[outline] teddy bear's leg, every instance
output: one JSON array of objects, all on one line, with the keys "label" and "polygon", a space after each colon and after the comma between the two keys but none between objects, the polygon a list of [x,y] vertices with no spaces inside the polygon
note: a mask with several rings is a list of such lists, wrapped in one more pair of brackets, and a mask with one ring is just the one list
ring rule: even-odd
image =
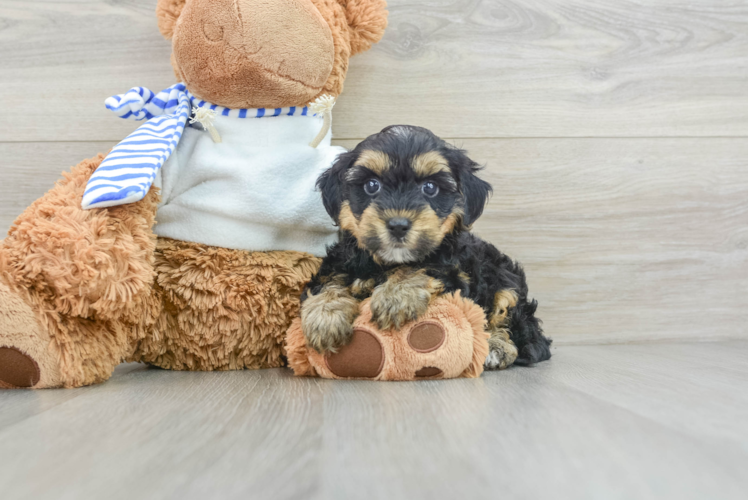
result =
[{"label": "teddy bear's leg", "polygon": [[81,204],[82,195],[89,177],[103,159],[102,155],[80,163],[40,199],[34,202],[15,222],[6,239],[0,243],[0,387],[77,387],[106,380],[157,316],[160,306],[153,287],[154,275],[153,263],[156,238],[152,231],[158,200],[157,191],[151,191],[142,202],[105,209],[83,210]]},{"label": "teddy bear's leg", "polygon": [[157,288],[163,299],[163,309],[155,325],[138,344],[130,360],[144,362],[167,369],[180,370],[230,370],[278,367],[285,365],[285,351],[283,347],[286,330],[299,313],[299,297],[304,286],[319,267],[321,259],[305,253],[288,251],[252,252],[207,246],[202,244],[159,238],[156,252]]},{"label": "teddy bear's leg", "polygon": [[321,354],[308,345],[300,318],[294,321],[287,334],[286,343],[289,364],[297,376],[319,376],[325,378],[355,378],[385,380],[415,380],[463,377],[472,378],[480,376],[489,351],[488,334],[485,330],[486,318],[483,309],[472,301],[464,298],[458,293],[440,296],[432,301],[423,315],[397,329],[381,330],[374,319],[370,299],[361,302],[360,313],[354,322],[351,342],[335,353]]}]

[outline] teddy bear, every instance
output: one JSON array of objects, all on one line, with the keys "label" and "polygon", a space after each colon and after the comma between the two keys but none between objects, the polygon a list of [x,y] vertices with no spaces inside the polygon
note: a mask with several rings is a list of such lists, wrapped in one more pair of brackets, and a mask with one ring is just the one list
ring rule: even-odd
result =
[{"label": "teddy bear", "polygon": [[372,318],[370,299],[361,302],[359,314],[354,320],[351,342],[335,352],[323,354],[308,346],[303,332],[301,318],[294,318],[286,337],[286,348],[289,366],[296,376],[335,379],[357,379],[389,381],[427,380],[457,378],[477,378],[483,373],[485,360],[489,354],[489,336],[485,312],[475,302],[462,296],[459,291],[453,294],[446,294],[434,300],[423,315],[397,328],[381,329]]},{"label": "teddy bear", "polygon": [[314,180],[342,149],[330,145],[330,108],[343,88],[350,57],[370,48],[384,33],[387,16],[385,0],[159,0],[156,11],[159,29],[172,44],[171,61],[178,84],[158,93],[139,87],[107,100],[107,107],[121,117],[147,121],[109,153],[82,161],[20,215],[0,245],[0,388],[78,387],[106,381],[121,361],[138,361],[171,370],[232,370],[285,366],[284,335],[298,314],[301,289],[318,268],[326,245],[337,235],[314,189]]}]

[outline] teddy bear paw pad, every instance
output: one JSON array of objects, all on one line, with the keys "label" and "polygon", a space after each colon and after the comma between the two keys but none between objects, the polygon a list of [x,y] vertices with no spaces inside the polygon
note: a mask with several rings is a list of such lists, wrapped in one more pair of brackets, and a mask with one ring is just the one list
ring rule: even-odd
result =
[{"label": "teddy bear paw pad", "polygon": [[423,353],[431,352],[439,348],[444,342],[446,337],[446,333],[444,329],[440,324],[433,322],[423,322],[414,326],[409,334],[407,339],[408,343],[412,349],[418,352]]},{"label": "teddy bear paw pad", "polygon": [[356,328],[353,333],[352,340],[348,345],[341,348],[337,353],[326,356],[325,360],[330,371],[338,377],[353,378],[373,378],[379,375],[384,365],[384,352],[382,344],[373,334],[364,329]]},{"label": "teddy bear paw pad", "polygon": [[13,347],[0,347],[0,387],[7,388],[27,388],[32,387],[38,383],[40,379],[40,370],[36,361],[18,349]]},{"label": "teddy bear paw pad", "polygon": [[441,369],[434,367],[424,367],[415,372],[416,378],[430,378],[439,376],[443,373]]}]

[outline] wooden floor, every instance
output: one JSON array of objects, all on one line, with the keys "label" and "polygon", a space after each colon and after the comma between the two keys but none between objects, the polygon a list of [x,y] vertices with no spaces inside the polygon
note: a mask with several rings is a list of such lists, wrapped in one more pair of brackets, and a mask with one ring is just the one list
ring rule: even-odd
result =
[{"label": "wooden floor", "polygon": [[285,369],[204,374],[171,372],[130,365],[120,367],[108,383],[78,390],[6,391],[0,393],[0,494],[3,499],[244,499],[249,498],[368,499],[508,498],[517,499],[746,499],[748,483],[748,341],[722,342],[600,346],[570,346],[554,349],[554,359],[541,365],[485,374],[481,379],[406,383],[343,382],[293,378]]}]

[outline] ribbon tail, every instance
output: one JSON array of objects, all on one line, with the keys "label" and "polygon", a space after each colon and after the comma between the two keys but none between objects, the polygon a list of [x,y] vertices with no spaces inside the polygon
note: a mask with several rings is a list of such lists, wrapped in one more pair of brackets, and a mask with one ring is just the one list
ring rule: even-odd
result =
[{"label": "ribbon tail", "polygon": [[83,196],[82,209],[104,208],[132,203],[142,200],[150,189],[159,170],[174,151],[181,137],[190,113],[189,97],[183,91],[178,97],[179,104],[173,114],[152,118],[114,147],[94,172],[88,182]]}]

